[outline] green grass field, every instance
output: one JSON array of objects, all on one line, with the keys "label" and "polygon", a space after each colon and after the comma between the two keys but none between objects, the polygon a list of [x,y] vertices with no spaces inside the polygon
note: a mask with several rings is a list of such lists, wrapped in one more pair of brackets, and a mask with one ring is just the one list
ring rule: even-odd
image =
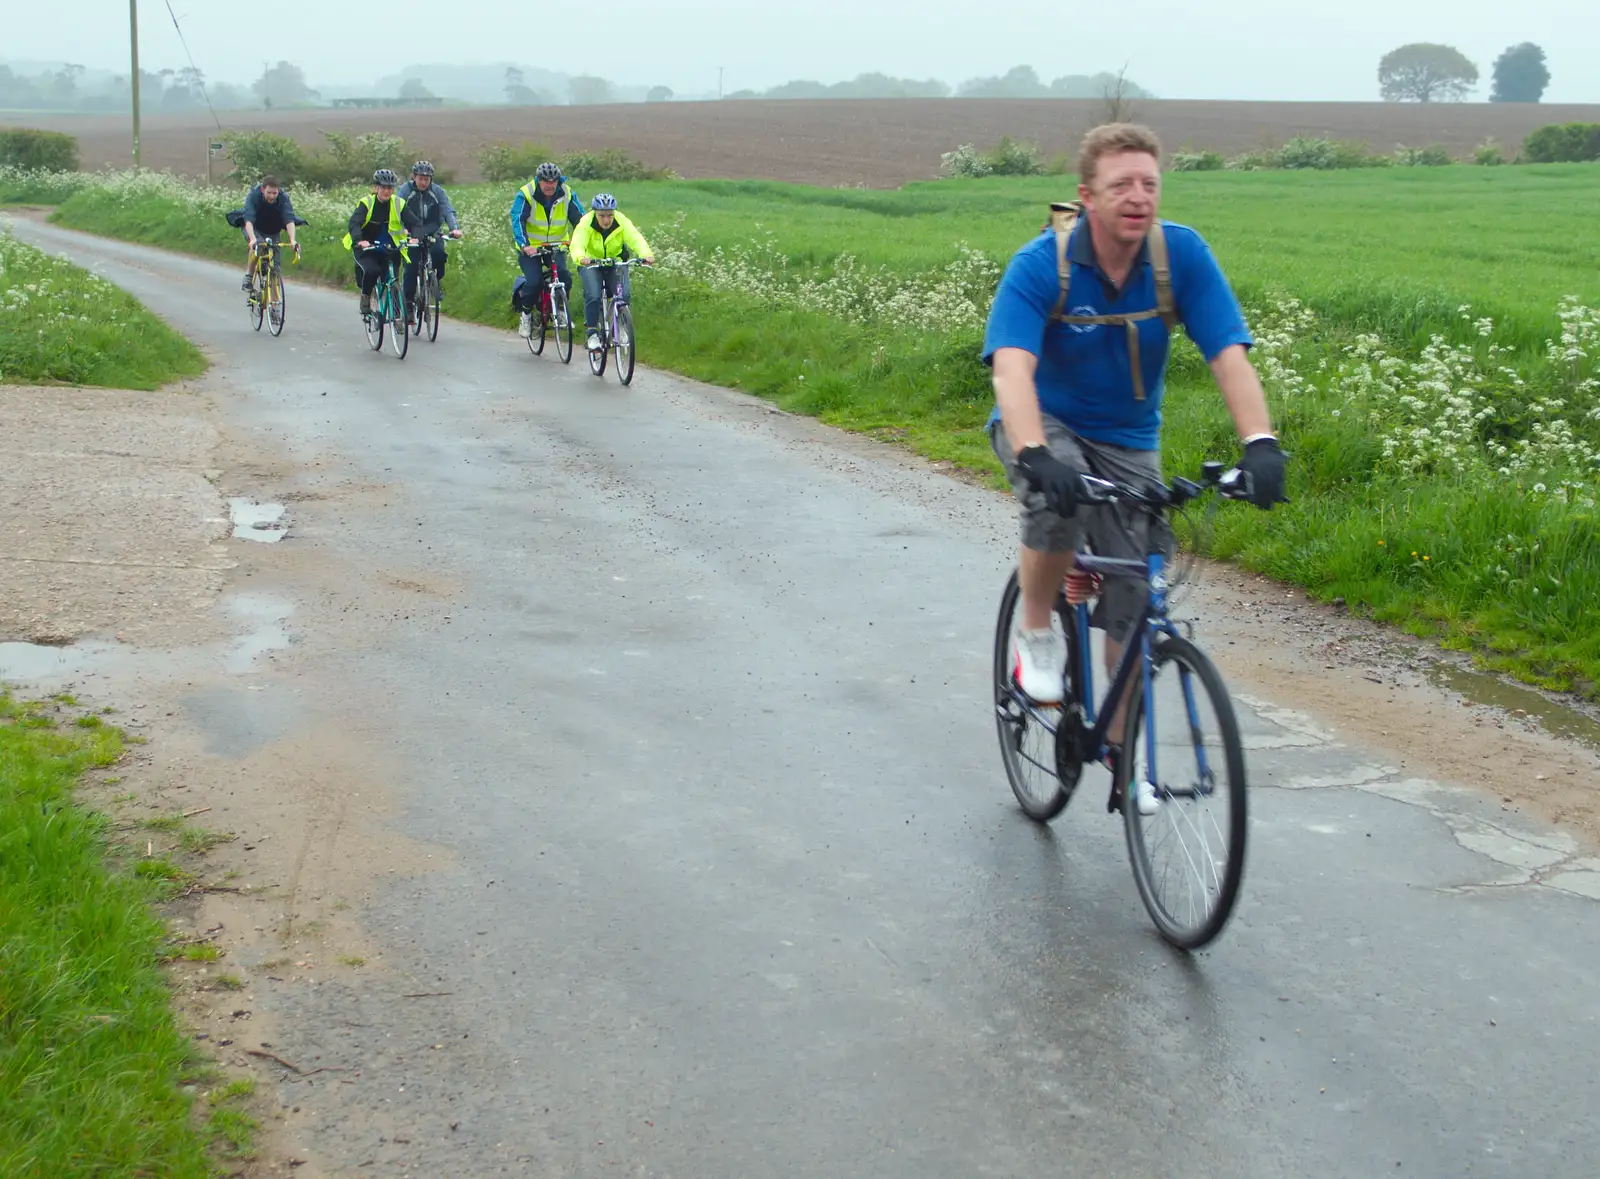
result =
[{"label": "green grass field", "polygon": [[73,806],[72,792],[80,772],[117,760],[122,735],[110,725],[60,721],[52,704],[27,706],[0,691],[0,1176],[140,1176],[205,1177],[211,1172],[179,1080],[198,1065],[172,1017],[167,986],[157,963],[165,931],[148,906],[156,890],[141,878],[108,869],[104,862],[109,828],[103,818]]},{"label": "green grass field", "polygon": [[[1203,232],[1234,282],[1261,343],[1256,353],[1285,442],[1294,454],[1290,506],[1267,516],[1234,507],[1220,514],[1212,551],[1367,614],[1476,652],[1490,664],[1535,682],[1594,694],[1600,678],[1600,531],[1596,524],[1600,437],[1600,186],[1593,166],[1401,168],[1344,172],[1170,174],[1163,214]],[[724,181],[658,182],[614,187],[663,257],[663,267],[638,279],[636,301],[643,361],[756,393],[777,403],[995,476],[982,427],[992,402],[986,372],[976,360],[987,303],[1005,259],[1043,223],[1046,202],[1071,188],[1063,177],[931,182],[891,192]],[[59,202],[62,223],[243,263],[239,237],[220,220],[240,193],[195,190],[164,178],[31,182],[0,176],[0,198]],[[452,190],[469,235],[452,254],[449,312],[465,319],[510,326],[507,296],[515,270],[506,218],[511,192],[478,187]],[[1180,343],[1168,376],[1166,461],[1174,473],[1236,452],[1230,425],[1197,354]],[[299,195],[296,206],[312,220],[302,273],[348,284],[349,256],[335,244],[356,193]]]}]

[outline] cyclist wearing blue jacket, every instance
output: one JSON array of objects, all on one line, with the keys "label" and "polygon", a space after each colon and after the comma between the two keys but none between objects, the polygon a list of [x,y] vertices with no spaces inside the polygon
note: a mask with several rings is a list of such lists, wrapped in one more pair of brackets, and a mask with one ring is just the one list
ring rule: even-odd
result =
[{"label": "cyclist wearing blue jacket", "polygon": [[[1020,690],[1042,704],[1064,699],[1065,638],[1052,626],[1052,607],[1084,530],[1099,555],[1142,559],[1148,551],[1149,517],[1130,508],[1100,507],[1074,517],[1081,473],[1124,482],[1160,480],[1160,412],[1171,322],[1180,322],[1208,362],[1245,448],[1238,466],[1250,475],[1252,502],[1264,510],[1283,500],[1285,457],[1272,431],[1264,393],[1246,352],[1253,342],[1234,294],[1204,240],[1190,228],[1156,220],[1161,186],[1159,140],[1143,126],[1115,124],[1095,128],[1085,137],[1079,162],[1081,211],[1058,259],[1057,233],[1043,232],[1014,255],[997,290],[987,327],[982,359],[992,366],[997,409],[991,420],[991,441],[1021,504],[1020,578],[1024,609],[1014,653]],[[1105,630],[1107,667],[1114,668],[1126,635],[1142,609],[1146,589],[1133,581],[1107,580],[1095,613],[1095,625]],[[1108,734],[1115,749],[1122,737],[1121,704]]]},{"label": "cyclist wearing blue jacket", "polygon": [[[521,313],[520,332],[526,338],[532,331],[531,311],[538,306],[540,295],[545,286],[544,268],[535,255],[543,248],[567,246],[572,230],[585,216],[583,204],[556,163],[546,162],[539,165],[533,178],[518,191],[510,210],[511,227],[519,252],[518,261],[526,281],[518,307]],[[565,259],[559,252],[554,259],[554,267],[560,280],[570,289],[571,275]]]},{"label": "cyclist wearing blue jacket", "polygon": [[267,175],[248,194],[244,205],[243,230],[247,243],[247,269],[240,289],[249,290],[251,281],[249,257],[258,238],[276,238],[287,230],[290,249],[297,249],[295,230],[299,220],[295,214],[289,197],[275,176]]}]

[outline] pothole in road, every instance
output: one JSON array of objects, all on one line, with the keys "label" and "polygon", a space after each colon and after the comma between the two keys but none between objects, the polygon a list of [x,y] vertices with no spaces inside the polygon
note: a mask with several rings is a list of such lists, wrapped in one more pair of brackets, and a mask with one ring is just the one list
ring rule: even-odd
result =
[{"label": "pothole in road", "polygon": [[111,649],[111,644],[97,643],[78,645],[65,645],[22,642],[0,642],[0,681],[32,682],[53,680],[60,677],[81,673],[92,666],[100,655]]},{"label": "pothole in road", "polygon": [[232,674],[243,674],[254,670],[258,658],[270,652],[285,649],[291,644],[286,624],[293,609],[289,603],[270,594],[242,593],[230,596],[227,602],[228,612],[234,617],[250,624],[250,628],[235,636],[226,657],[226,670]]},{"label": "pothole in road", "polygon": [[230,514],[234,527],[232,537],[266,543],[271,543],[281,540],[287,532],[287,525],[284,519],[286,509],[283,504],[271,503],[261,504],[242,497],[236,497],[229,500]]}]

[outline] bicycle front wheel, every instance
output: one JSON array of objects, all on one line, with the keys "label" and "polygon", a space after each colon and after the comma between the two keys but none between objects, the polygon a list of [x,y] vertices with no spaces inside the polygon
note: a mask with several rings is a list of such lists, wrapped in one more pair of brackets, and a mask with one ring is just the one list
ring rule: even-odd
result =
[{"label": "bicycle front wheel", "polygon": [[615,313],[616,325],[615,346],[617,354],[616,375],[623,386],[630,385],[634,372],[634,332],[630,309],[625,305],[617,308]]},{"label": "bicycle front wheel", "polygon": [[551,290],[551,309],[553,322],[552,329],[555,341],[557,354],[562,363],[570,363],[573,350],[573,331],[566,291],[556,288]]},{"label": "bicycle front wheel", "polygon": [[268,291],[267,314],[269,329],[274,337],[281,336],[285,323],[286,306],[285,285],[280,273],[275,266],[269,278]]},{"label": "bicycle front wheel", "polygon": [[1247,826],[1245,763],[1237,721],[1224,683],[1211,661],[1194,644],[1173,635],[1154,639],[1148,697],[1141,677],[1135,680],[1117,783],[1123,807],[1128,847],[1138,891],[1161,936],[1179,948],[1194,949],[1209,943],[1223,929],[1236,903],[1243,873]]},{"label": "bicycle front wheel", "polygon": [[409,318],[405,313],[403,301],[399,295],[399,291],[391,292],[392,320],[390,334],[391,349],[397,357],[402,359],[406,356],[409,345],[410,327]]},{"label": "bicycle front wheel", "polygon": [[421,304],[421,311],[424,318],[428,338],[430,342],[436,341],[439,328],[439,309],[440,301],[438,276],[435,272],[430,271]]}]

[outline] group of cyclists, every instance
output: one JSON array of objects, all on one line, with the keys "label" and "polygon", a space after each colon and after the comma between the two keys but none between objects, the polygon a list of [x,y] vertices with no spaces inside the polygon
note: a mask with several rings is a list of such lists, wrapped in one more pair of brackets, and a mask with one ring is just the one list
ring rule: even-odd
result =
[{"label": "group of cyclists", "polygon": [[[513,305],[520,317],[519,332],[525,338],[533,331],[533,316],[552,272],[568,287],[572,281],[565,254],[578,264],[583,287],[589,351],[603,347],[598,329],[604,297],[629,298],[629,268],[596,264],[634,259],[652,265],[655,253],[635,224],[618,209],[614,194],[598,193],[587,210],[558,165],[545,161],[516,193],[509,214],[523,279],[514,292]],[[428,160],[418,160],[404,185],[390,168],[379,168],[372,176],[372,192],[361,199],[351,213],[343,245],[352,252],[363,320],[372,315],[372,291],[393,265],[402,266],[406,315],[412,317],[423,251],[430,252],[442,298],[448,257],[444,239],[462,237],[459,220],[445,188],[434,181],[435,168]],[[299,250],[294,231],[301,223],[278,177],[268,175],[249,192],[241,224],[247,244],[247,268],[242,289],[251,289],[249,262],[259,240],[274,240],[286,232],[290,249]]]}]

